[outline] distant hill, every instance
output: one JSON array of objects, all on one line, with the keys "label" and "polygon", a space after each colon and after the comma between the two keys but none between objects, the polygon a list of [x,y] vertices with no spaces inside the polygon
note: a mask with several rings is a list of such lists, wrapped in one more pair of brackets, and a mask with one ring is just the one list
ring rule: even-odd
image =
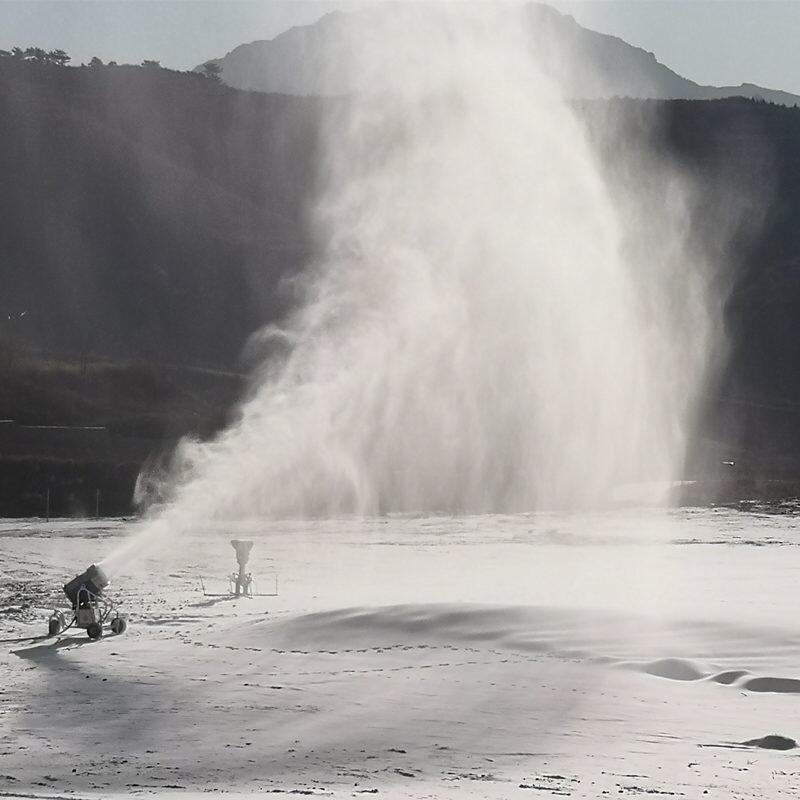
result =
[{"label": "distant hill", "polygon": [[[149,67],[55,67],[0,58],[0,300],[0,383],[5,387],[0,415],[30,425],[109,426],[119,450],[108,451],[121,463],[176,433],[215,428],[240,388],[225,372],[241,372],[240,356],[249,336],[265,323],[276,321],[296,305],[293,280],[313,258],[314,242],[304,222],[315,183],[317,136],[321,115],[339,101],[239,91],[200,76]],[[724,256],[736,269],[725,313],[731,347],[728,368],[708,402],[696,464],[711,454],[730,455],[760,474],[800,477],[800,113],[800,109],[741,99],[711,101],[588,101],[577,106],[589,123],[612,103],[625,106],[629,118],[658,119],[656,149],[676,160],[713,191],[704,214],[691,223],[701,237],[752,184],[765,187],[758,227],[743,226]],[[31,435],[26,427],[0,436],[0,457],[19,458]],[[114,376],[114,392],[101,396],[94,375]],[[79,463],[83,455],[59,450],[47,456]],[[38,461],[18,480],[40,482]],[[615,152],[603,157],[613,170]]]},{"label": "distant hill", "polygon": [[[520,7],[505,7],[504,13],[518,13],[520,26],[530,40],[531,48],[541,53],[553,76],[567,86],[576,98],[622,97],[662,99],[716,99],[739,96],[787,105],[800,103],[800,96],[747,83],[736,87],[704,86],[682,77],[656,60],[654,54],[631,45],[619,38],[582,28],[572,17],[541,3],[531,3]],[[361,76],[342,68],[347,62],[346,55],[354,38],[368,45],[377,33],[388,26],[397,31],[396,42],[413,33],[407,7],[388,3],[375,5],[353,12],[331,12],[313,24],[292,28],[270,40],[242,44],[223,57],[211,60],[221,67],[223,80],[230,86],[242,89],[298,95],[329,95],[350,93],[359,89]],[[389,76],[394,55],[389,46],[380,53],[386,64],[384,75]],[[414,5],[412,13],[419,13],[419,7]]]}]

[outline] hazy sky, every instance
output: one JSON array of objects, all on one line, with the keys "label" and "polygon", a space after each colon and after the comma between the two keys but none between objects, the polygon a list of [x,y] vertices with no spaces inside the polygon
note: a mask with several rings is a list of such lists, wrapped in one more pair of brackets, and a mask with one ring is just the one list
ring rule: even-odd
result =
[{"label": "hazy sky", "polygon": [[[334,0],[0,0],[0,48],[35,45],[66,50],[78,64],[94,56],[123,63],[137,63],[150,58],[176,69],[189,69],[208,59],[222,55],[240,43],[272,37],[293,25],[310,23],[327,11],[354,5]],[[739,84],[744,81],[800,93],[800,0],[551,0],[550,4],[574,16],[583,26],[615,35],[655,53],[658,59],[685,77],[715,85]]]}]

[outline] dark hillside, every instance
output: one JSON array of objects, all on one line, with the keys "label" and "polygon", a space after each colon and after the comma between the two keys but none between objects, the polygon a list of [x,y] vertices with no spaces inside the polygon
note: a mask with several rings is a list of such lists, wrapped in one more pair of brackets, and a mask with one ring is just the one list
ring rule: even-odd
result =
[{"label": "dark hillside", "polygon": [[70,360],[53,354],[29,353],[3,365],[0,386],[0,516],[44,515],[48,509],[52,515],[131,513],[135,482],[143,462],[167,453],[182,435],[210,436],[227,423],[228,412],[242,392],[246,381],[236,373],[171,365],[101,360]]},{"label": "dark hillside", "polygon": [[128,358],[227,364],[235,362],[246,335],[287,308],[279,287],[281,275],[296,273],[305,259],[299,229],[313,161],[315,102],[234,91],[197,76],[153,68],[125,67],[62,68],[4,59],[0,60],[0,170],[5,182],[0,201],[0,268],[4,289],[1,303],[5,338],[51,349]]},{"label": "dark hillside", "polygon": [[[295,300],[282,279],[301,271],[312,250],[302,220],[314,180],[315,148],[320,116],[331,101],[237,91],[201,76],[149,67],[61,67],[0,58],[0,282],[0,418],[16,422],[0,425],[0,514],[37,513],[49,480],[62,487],[64,508],[89,509],[100,478],[115,510],[129,510],[133,481],[142,460],[185,432],[207,435],[219,427],[242,388],[237,360],[250,333],[285,313]],[[622,104],[629,116],[660,120],[656,146],[681,161],[700,182],[715,188],[708,206],[694,223],[699,234],[713,230],[739,195],[747,195],[749,217],[741,220],[725,255],[732,272],[720,281],[720,297],[730,294],[724,311],[731,351],[729,365],[708,399],[692,462],[693,474],[714,473],[721,460],[735,459],[737,476],[800,478],[800,234],[800,109],[734,99],[717,101],[596,101],[583,107],[586,115],[603,114],[604,103]]]},{"label": "dark hillside", "polygon": [[696,171],[712,170],[725,177],[732,190],[752,191],[750,217],[741,220],[729,266],[734,270],[725,309],[726,331],[730,348],[728,366],[710,403],[705,435],[741,447],[754,472],[796,478],[800,473],[800,108],[737,100],[710,103],[678,101],[669,104],[667,135],[670,147]]},{"label": "dark hillside", "polygon": [[162,452],[184,434],[209,435],[223,425],[244,384],[235,370],[245,339],[258,327],[284,313],[293,298],[280,285],[283,275],[295,275],[308,257],[299,231],[310,180],[318,109],[313,101],[238,92],[198,76],[155,68],[102,66],[76,69],[0,57],[0,281],[0,515],[44,514],[49,496],[51,514],[95,512],[108,513],[130,513],[135,477],[148,456]]}]

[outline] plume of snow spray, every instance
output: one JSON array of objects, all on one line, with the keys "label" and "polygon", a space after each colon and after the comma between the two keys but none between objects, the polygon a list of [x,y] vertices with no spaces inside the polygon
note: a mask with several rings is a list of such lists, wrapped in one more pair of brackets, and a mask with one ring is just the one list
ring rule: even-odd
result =
[{"label": "plume of snow spray", "polygon": [[371,9],[340,49],[356,93],[332,102],[322,130],[324,157],[319,166],[319,187],[310,217],[319,257],[309,266],[305,302],[282,326],[261,332],[260,341],[281,342],[281,354],[265,361],[235,423],[211,443],[183,442],[171,472],[172,501],[106,563],[118,563],[146,543],[214,519],[247,516],[373,514],[394,511],[488,512],[602,505],[617,484],[676,477],[684,454],[691,397],[705,377],[714,319],[706,298],[707,266],[687,238],[693,197],[679,177],[662,165],[639,163],[660,198],[657,220],[645,211],[633,189],[609,182],[566,88],[552,80],[537,59],[516,7],[443,5]]}]

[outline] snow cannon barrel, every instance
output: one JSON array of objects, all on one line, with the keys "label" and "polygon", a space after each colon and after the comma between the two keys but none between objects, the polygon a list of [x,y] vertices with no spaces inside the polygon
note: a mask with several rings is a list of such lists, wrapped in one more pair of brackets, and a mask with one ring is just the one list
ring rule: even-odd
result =
[{"label": "snow cannon barrel", "polygon": [[231,540],[231,545],[235,548],[237,562],[240,568],[244,569],[248,561],[250,552],[253,546],[253,541],[245,540],[235,540]]},{"label": "snow cannon barrel", "polygon": [[109,583],[109,579],[105,573],[99,566],[93,564],[83,573],[78,575],[63,586],[64,592],[72,604],[76,607],[78,599],[78,593],[82,586],[94,595],[101,595],[104,589]]}]

